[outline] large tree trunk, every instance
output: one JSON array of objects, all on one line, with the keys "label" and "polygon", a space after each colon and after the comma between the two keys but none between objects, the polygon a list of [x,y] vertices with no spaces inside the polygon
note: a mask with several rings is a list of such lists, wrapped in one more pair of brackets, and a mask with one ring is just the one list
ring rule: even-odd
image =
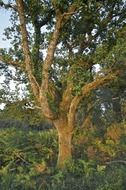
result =
[{"label": "large tree trunk", "polygon": [[54,121],[54,124],[58,132],[58,138],[59,150],[57,163],[57,167],[61,169],[65,168],[66,163],[72,159],[72,141],[71,143],[72,137],[72,130],[68,125],[68,124],[65,120],[61,119]]}]

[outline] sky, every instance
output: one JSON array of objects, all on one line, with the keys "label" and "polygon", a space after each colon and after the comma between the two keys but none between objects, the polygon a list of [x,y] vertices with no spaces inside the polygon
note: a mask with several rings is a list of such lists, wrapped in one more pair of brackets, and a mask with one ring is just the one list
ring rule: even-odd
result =
[{"label": "sky", "polygon": [[9,47],[9,42],[7,41],[2,40],[3,36],[4,38],[3,33],[5,28],[8,27],[9,23],[10,25],[9,20],[10,12],[9,11],[2,8],[0,8],[0,48],[5,48]]},{"label": "sky", "polygon": [[[8,40],[4,41],[6,40],[3,40],[4,37],[3,32],[4,34],[4,29],[9,26],[10,22],[9,21],[10,14],[9,10],[6,10],[2,8],[0,8],[0,48],[8,48],[10,45]],[[3,82],[4,78],[4,76],[3,76],[1,77],[0,78],[0,83],[1,83]],[[14,85],[12,82],[11,89],[14,90]],[[4,106],[2,103],[0,106],[0,108],[1,110]],[[0,84],[0,88],[1,88],[1,84]],[[6,2],[5,0],[4,2]]]}]

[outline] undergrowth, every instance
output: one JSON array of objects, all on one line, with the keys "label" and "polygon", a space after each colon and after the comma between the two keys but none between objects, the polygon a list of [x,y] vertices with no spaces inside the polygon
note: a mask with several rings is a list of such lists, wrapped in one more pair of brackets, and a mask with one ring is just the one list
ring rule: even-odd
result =
[{"label": "undergrowth", "polygon": [[88,160],[81,157],[81,159],[75,157],[73,162],[67,164],[66,170],[62,171],[55,168],[56,164],[58,148],[57,138],[55,130],[52,129],[48,131],[33,131],[19,130],[15,128],[11,128],[7,129],[1,129],[0,132],[0,190],[126,190],[126,164],[117,163],[107,165],[98,163],[96,160]]}]

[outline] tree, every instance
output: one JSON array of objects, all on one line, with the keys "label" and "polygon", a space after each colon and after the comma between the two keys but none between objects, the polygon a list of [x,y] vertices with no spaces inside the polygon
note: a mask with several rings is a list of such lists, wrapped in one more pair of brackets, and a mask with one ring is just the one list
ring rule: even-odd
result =
[{"label": "tree", "polygon": [[[21,0],[16,0],[14,4],[9,1],[6,5],[3,1],[0,1],[1,7],[12,10],[11,19],[13,26],[5,31],[7,38],[12,38],[12,47],[7,51],[2,49],[0,57],[1,62],[12,65],[16,68],[17,71],[20,70],[25,74],[26,78],[29,82],[34,98],[35,103],[41,110],[44,117],[49,119],[54,125],[57,130],[59,139],[59,151],[57,165],[60,168],[64,168],[66,161],[70,160],[72,156],[71,150],[72,146],[71,142],[75,124],[77,110],[83,99],[88,97],[92,91],[98,88],[102,85],[105,85],[116,79],[123,71],[125,60],[121,59],[121,66],[117,67],[120,62],[117,57],[118,57],[119,53],[117,45],[117,39],[123,38],[118,36],[118,32],[124,28],[125,14],[125,2],[120,0],[112,1],[94,1],[68,0],[70,1],[52,0],[48,1],[32,0],[25,1]],[[93,67],[96,63],[104,65],[104,70],[96,74]],[[117,46],[118,55],[113,58],[114,61],[111,61],[111,56]],[[45,58],[41,54],[46,50]],[[124,47],[125,45],[125,41],[123,41]]]}]

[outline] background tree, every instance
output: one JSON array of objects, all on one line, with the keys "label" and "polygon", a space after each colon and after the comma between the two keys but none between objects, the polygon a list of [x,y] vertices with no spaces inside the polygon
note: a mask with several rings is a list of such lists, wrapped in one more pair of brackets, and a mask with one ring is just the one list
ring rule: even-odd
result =
[{"label": "background tree", "polygon": [[[93,90],[97,89],[102,86],[116,80],[118,76],[123,74],[125,63],[126,40],[124,35],[125,31],[125,2],[120,0],[112,1],[83,1],[79,0],[67,1],[54,0],[46,1],[39,1],[30,0],[26,2],[22,0],[16,0],[13,4],[10,0],[6,5],[2,0],[0,3],[1,7],[8,8],[12,10],[11,20],[13,25],[6,30],[5,33],[7,37],[12,39],[12,47],[7,51],[2,49],[1,52],[0,59],[2,63],[13,65],[16,69],[16,72],[20,70],[21,74],[25,73],[25,79],[29,82],[34,99],[36,105],[40,107],[43,115],[53,123],[57,130],[59,139],[58,167],[63,168],[66,161],[71,159],[71,150],[72,146],[71,141],[76,121],[76,115],[78,108],[84,99],[88,98]],[[99,64],[103,67],[98,73],[94,72],[94,65]]]}]

